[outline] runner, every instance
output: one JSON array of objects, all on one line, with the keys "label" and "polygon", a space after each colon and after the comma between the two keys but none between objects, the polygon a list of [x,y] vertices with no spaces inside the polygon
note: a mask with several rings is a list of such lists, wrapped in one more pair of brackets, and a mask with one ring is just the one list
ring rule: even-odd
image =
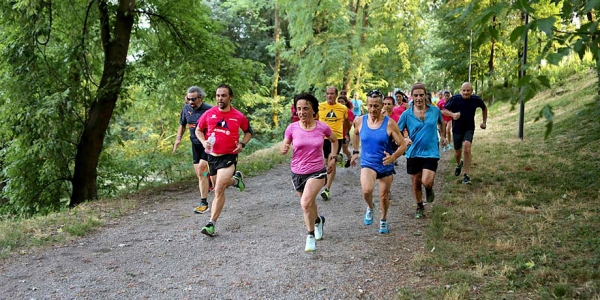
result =
[{"label": "runner", "polygon": [[197,86],[193,86],[187,89],[186,102],[188,103],[184,105],[180,117],[180,124],[177,131],[177,137],[173,149],[173,153],[175,153],[179,145],[186,126],[189,128],[190,140],[192,144],[193,162],[194,171],[198,179],[198,183],[201,199],[199,204],[194,208],[194,212],[202,214],[209,210],[207,198],[210,186],[209,182],[210,178],[207,179],[208,171],[207,155],[202,144],[195,135],[195,130],[197,126],[198,119],[212,106],[203,102],[206,96],[206,94],[203,89]]},{"label": "runner", "polygon": [[[431,203],[436,198],[433,189],[434,180],[437,169],[440,156],[437,130],[439,125],[439,132],[444,132],[444,125],[441,112],[437,107],[431,104],[426,104],[426,97],[427,93],[425,85],[421,83],[415,83],[410,91],[413,98],[413,105],[402,115],[398,124],[401,131],[407,129],[408,136],[405,140],[408,146],[406,153],[407,163],[407,173],[411,175],[413,192],[417,205],[417,209],[414,218],[419,219],[424,217],[424,207],[422,193],[422,187],[425,186],[427,202]],[[446,139],[442,138],[443,147],[447,143]]]},{"label": "runner", "polygon": [[[387,214],[390,204],[390,190],[395,172],[393,162],[405,152],[406,146],[396,123],[387,116],[382,115],[383,95],[379,90],[373,90],[367,94],[367,104],[368,114],[355,119],[354,124],[354,138],[353,145],[354,149],[351,164],[355,166],[359,153],[361,170],[360,178],[363,197],[368,206],[363,219],[364,225],[371,225],[373,221],[373,193],[376,180],[379,185],[379,195],[381,207],[381,215],[379,233],[384,234],[389,233],[389,226],[387,220]],[[396,142],[399,146],[396,152],[392,151],[392,141]],[[358,151],[362,143],[362,152]]]},{"label": "runner", "polygon": [[[457,165],[455,169],[455,176],[460,176],[463,165],[464,171],[463,184],[470,184],[471,180],[469,176],[472,157],[471,149],[475,128],[475,113],[477,108],[481,108],[483,120],[479,127],[486,130],[487,114],[487,108],[482,99],[478,96],[473,94],[472,86],[469,82],[465,82],[461,87],[461,94],[452,96],[446,104],[442,113],[453,118],[452,126],[453,142],[455,150],[455,158]],[[461,159],[464,147],[464,161]]]},{"label": "runner", "polygon": [[280,153],[286,155],[290,149],[290,144],[293,145],[291,164],[292,183],[300,199],[305,225],[308,232],[306,240],[305,251],[310,252],[316,250],[316,240],[321,240],[323,236],[324,217],[318,214],[316,198],[322,186],[326,183],[327,175],[335,166],[336,155],[331,154],[325,166],[322,158],[323,146],[325,138],[332,144],[332,153],[336,153],[338,146],[337,138],[326,124],[314,119],[319,106],[318,100],[312,94],[299,94],[294,97],[294,105],[297,109],[300,121],[290,124],[286,129]]},{"label": "runner", "polygon": [[[326,88],[326,101],[319,104],[319,119],[330,127],[338,139],[338,146],[343,143],[343,133],[344,128],[350,128],[350,124],[348,118],[348,111],[347,107],[337,102],[338,91],[336,87],[330,86]],[[324,201],[331,199],[330,190],[336,174],[336,167],[328,174],[326,186],[320,195]],[[323,147],[324,159],[326,159],[332,154],[337,157],[342,147],[337,147],[337,152],[332,152],[333,148],[329,140],[325,140]]]},{"label": "runner", "polygon": [[[243,175],[240,171],[236,171],[238,154],[241,152],[252,137],[253,133],[252,128],[246,116],[230,105],[233,98],[233,90],[227,84],[220,84],[216,90],[216,99],[217,105],[204,113],[198,122],[195,133],[198,139],[208,151],[208,162],[210,173],[214,186],[214,197],[211,210],[211,216],[209,222],[202,228],[201,233],[211,236],[215,236],[215,223],[219,217],[225,203],[225,188],[233,185],[241,191],[245,190],[245,185],[243,181]],[[207,141],[204,132],[209,136],[214,136],[215,140],[212,144]],[[243,130],[244,134],[241,143],[239,140],[239,130]]]}]

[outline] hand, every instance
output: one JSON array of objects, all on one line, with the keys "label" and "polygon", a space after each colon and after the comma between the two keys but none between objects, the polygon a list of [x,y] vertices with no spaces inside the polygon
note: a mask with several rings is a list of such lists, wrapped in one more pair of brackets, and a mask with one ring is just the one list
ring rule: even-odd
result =
[{"label": "hand", "polygon": [[385,151],[384,150],[385,157],[384,155],[383,161],[383,165],[387,165],[391,164],[395,161],[394,157]]},{"label": "hand", "polygon": [[448,143],[448,141],[444,136],[441,141],[442,142],[442,146],[445,147]]},{"label": "hand", "polygon": [[412,144],[412,140],[409,138],[404,138],[404,142],[405,141],[407,147],[411,145]]},{"label": "hand", "polygon": [[336,161],[337,160],[328,158],[327,161],[327,173],[329,174],[335,169],[336,165]]},{"label": "hand", "polygon": [[289,152],[290,144],[282,144],[280,149],[280,153],[283,155],[287,154],[288,150]]},{"label": "hand", "polygon": [[354,154],[351,156],[350,165],[353,167],[357,165],[356,160],[359,156],[359,154]]},{"label": "hand", "polygon": [[459,112],[455,113],[452,115],[453,120],[458,120],[460,117],[461,113]]},{"label": "hand", "polygon": [[482,122],[480,126],[481,129],[486,129],[486,122]]},{"label": "hand", "polygon": [[172,153],[176,153],[177,148],[181,141],[180,139],[177,139],[173,147],[173,149]]}]

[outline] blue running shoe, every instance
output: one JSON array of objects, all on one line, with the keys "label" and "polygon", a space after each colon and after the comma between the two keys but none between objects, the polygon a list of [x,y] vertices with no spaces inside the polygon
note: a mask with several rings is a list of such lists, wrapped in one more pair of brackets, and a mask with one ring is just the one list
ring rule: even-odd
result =
[{"label": "blue running shoe", "polygon": [[364,224],[367,225],[371,225],[373,222],[373,210],[369,208],[368,207],[364,216]]}]

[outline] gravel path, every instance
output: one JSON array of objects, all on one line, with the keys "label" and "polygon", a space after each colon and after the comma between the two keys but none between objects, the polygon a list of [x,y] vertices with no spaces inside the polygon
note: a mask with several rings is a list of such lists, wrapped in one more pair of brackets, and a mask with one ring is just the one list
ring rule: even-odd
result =
[{"label": "gravel path", "polygon": [[[0,262],[0,299],[313,299],[394,299],[400,288],[421,290],[436,285],[425,272],[415,267],[413,259],[427,253],[423,235],[429,220],[413,220],[415,206],[405,168],[405,160],[403,156],[399,161],[392,191],[392,203],[388,217],[391,232],[385,236],[378,233],[379,210],[375,209],[375,223],[366,227],[362,222],[365,206],[361,196],[358,167],[339,170],[332,188],[332,200],[325,202],[318,198],[319,212],[326,217],[323,241],[317,241],[317,252],[304,253],[305,233],[299,199],[292,190],[288,164],[280,166],[261,176],[246,179],[246,191],[241,193],[231,187],[226,192],[227,201],[216,228],[218,235],[212,238],[200,234],[200,227],[209,219],[208,215],[193,215],[192,210],[197,198],[197,186],[175,190],[164,190],[148,199],[148,204],[89,235],[64,246],[11,257]],[[428,205],[426,213],[432,208]]]}]

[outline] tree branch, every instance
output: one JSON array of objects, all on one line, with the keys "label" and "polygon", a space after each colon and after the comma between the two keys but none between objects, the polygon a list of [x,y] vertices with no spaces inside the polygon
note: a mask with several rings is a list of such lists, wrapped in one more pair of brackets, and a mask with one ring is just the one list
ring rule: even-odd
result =
[{"label": "tree branch", "polygon": [[143,10],[134,10],[134,12],[142,14],[144,14],[150,17],[150,18],[155,17],[159,19],[164,22],[167,26],[172,35],[188,49],[192,49],[192,48],[187,42],[182,35],[179,29],[169,19],[161,15]]}]

